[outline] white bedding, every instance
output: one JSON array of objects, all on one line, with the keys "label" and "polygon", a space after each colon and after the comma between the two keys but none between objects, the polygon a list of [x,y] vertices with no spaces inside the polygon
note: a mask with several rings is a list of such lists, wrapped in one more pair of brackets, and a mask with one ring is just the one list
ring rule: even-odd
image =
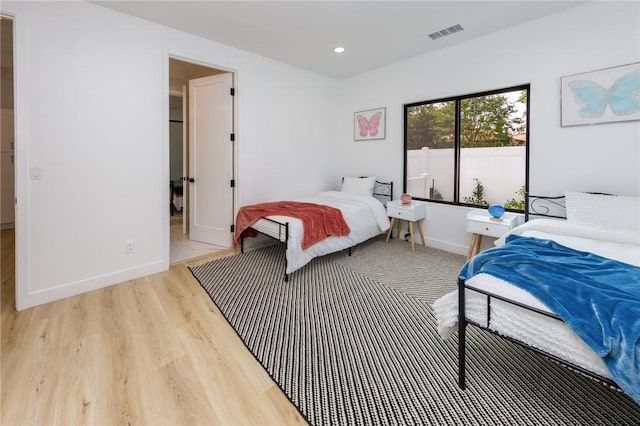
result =
[{"label": "white bedding", "polygon": [[[301,219],[280,215],[268,216],[269,219],[282,223],[289,222],[289,237],[287,247],[287,274],[294,272],[314,258],[348,248],[387,231],[389,227],[389,219],[382,203],[375,198],[344,192],[334,191],[320,192],[316,197],[308,197],[295,200],[302,202],[308,202],[330,206],[341,210],[344,218],[351,230],[349,236],[331,236],[303,250],[301,248],[302,235],[303,229]],[[270,236],[277,235],[277,227],[271,222],[261,219],[251,227]],[[284,241],[284,236],[280,236],[279,240]]]},{"label": "white bedding", "polygon": [[[564,323],[495,299],[491,303],[491,322],[487,327],[501,334],[515,338],[525,343],[578,365],[604,377],[610,376],[601,358]],[[554,240],[559,243],[577,250],[593,252],[601,256],[640,266],[640,236],[637,231],[616,229],[602,226],[571,222],[560,219],[534,219],[516,228],[511,233],[530,237]],[[551,312],[548,308],[529,293],[503,280],[487,274],[479,274],[466,281],[466,285],[496,294],[545,311]],[[438,330],[442,337],[446,338],[457,329],[458,309],[458,297],[457,290],[440,298],[433,304],[434,312],[438,321]],[[468,289],[465,293],[465,313],[468,319],[486,327],[487,307],[486,296]],[[504,244],[506,236],[496,241],[496,245]]]}]

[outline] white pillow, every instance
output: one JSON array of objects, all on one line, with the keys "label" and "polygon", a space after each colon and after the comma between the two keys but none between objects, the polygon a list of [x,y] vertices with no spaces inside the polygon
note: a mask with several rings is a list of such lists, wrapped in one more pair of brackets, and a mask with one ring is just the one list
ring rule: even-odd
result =
[{"label": "white pillow", "polygon": [[365,177],[361,178],[353,177],[345,177],[343,180],[342,187],[341,191],[344,192],[366,196],[372,197],[375,182],[377,177]]},{"label": "white pillow", "polygon": [[567,220],[574,222],[602,225],[613,227],[633,230],[637,231],[640,230],[640,197],[606,195],[569,191],[565,191],[565,202],[566,206]]}]

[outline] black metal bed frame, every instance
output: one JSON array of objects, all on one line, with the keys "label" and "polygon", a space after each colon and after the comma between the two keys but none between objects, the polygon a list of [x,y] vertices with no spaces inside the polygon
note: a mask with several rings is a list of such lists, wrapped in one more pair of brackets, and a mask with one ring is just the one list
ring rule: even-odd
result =
[{"label": "black metal bed frame", "polygon": [[[393,198],[393,182],[383,182],[375,180],[372,196],[376,198],[384,204],[386,203],[382,200],[391,201]],[[277,236],[267,234],[256,229],[252,228],[257,232],[284,243],[285,245],[285,253],[288,248],[289,230],[289,222],[284,222],[284,223],[265,217],[261,218],[275,224],[278,226]],[[288,282],[290,276],[286,272],[288,265],[288,261],[285,255],[284,281]],[[241,234],[240,243],[240,249],[241,253],[244,253],[244,236]],[[348,247],[348,256],[351,256],[351,247]]]},{"label": "black metal bed frame", "polygon": [[[492,309],[491,301],[495,299],[559,321],[564,322],[558,315],[532,307],[496,294],[466,284],[464,278],[458,277],[458,385],[462,390],[466,389],[465,365],[466,361],[466,326],[473,325],[480,329],[501,337],[553,360],[567,367],[601,382],[613,388],[619,389],[618,385],[611,379],[600,375],[553,354],[549,353],[509,336],[498,333],[490,328]],[[528,208],[525,213],[525,220],[529,220],[530,215],[538,217],[566,218],[565,210],[564,197],[528,196],[526,201]],[[486,296],[487,306],[486,327],[466,318],[465,306],[466,290],[470,290]]]}]

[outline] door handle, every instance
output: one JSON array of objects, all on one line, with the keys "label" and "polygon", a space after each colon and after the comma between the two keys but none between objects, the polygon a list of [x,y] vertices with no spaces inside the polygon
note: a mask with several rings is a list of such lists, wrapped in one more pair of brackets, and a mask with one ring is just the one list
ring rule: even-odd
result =
[{"label": "door handle", "polygon": [[195,179],[193,178],[187,178],[187,179],[190,183],[194,183],[195,181]]}]

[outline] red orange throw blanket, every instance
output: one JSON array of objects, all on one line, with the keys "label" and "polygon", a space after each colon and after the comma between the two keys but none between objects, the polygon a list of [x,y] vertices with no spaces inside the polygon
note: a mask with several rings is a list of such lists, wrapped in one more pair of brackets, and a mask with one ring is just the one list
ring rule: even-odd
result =
[{"label": "red orange throw blanket", "polygon": [[304,235],[301,242],[302,250],[330,236],[344,236],[350,234],[350,229],[339,209],[333,207],[311,203],[290,201],[279,201],[245,206],[241,207],[236,217],[235,236],[236,247],[243,232],[249,228],[259,219],[267,216],[278,215],[294,217],[302,221]]}]

